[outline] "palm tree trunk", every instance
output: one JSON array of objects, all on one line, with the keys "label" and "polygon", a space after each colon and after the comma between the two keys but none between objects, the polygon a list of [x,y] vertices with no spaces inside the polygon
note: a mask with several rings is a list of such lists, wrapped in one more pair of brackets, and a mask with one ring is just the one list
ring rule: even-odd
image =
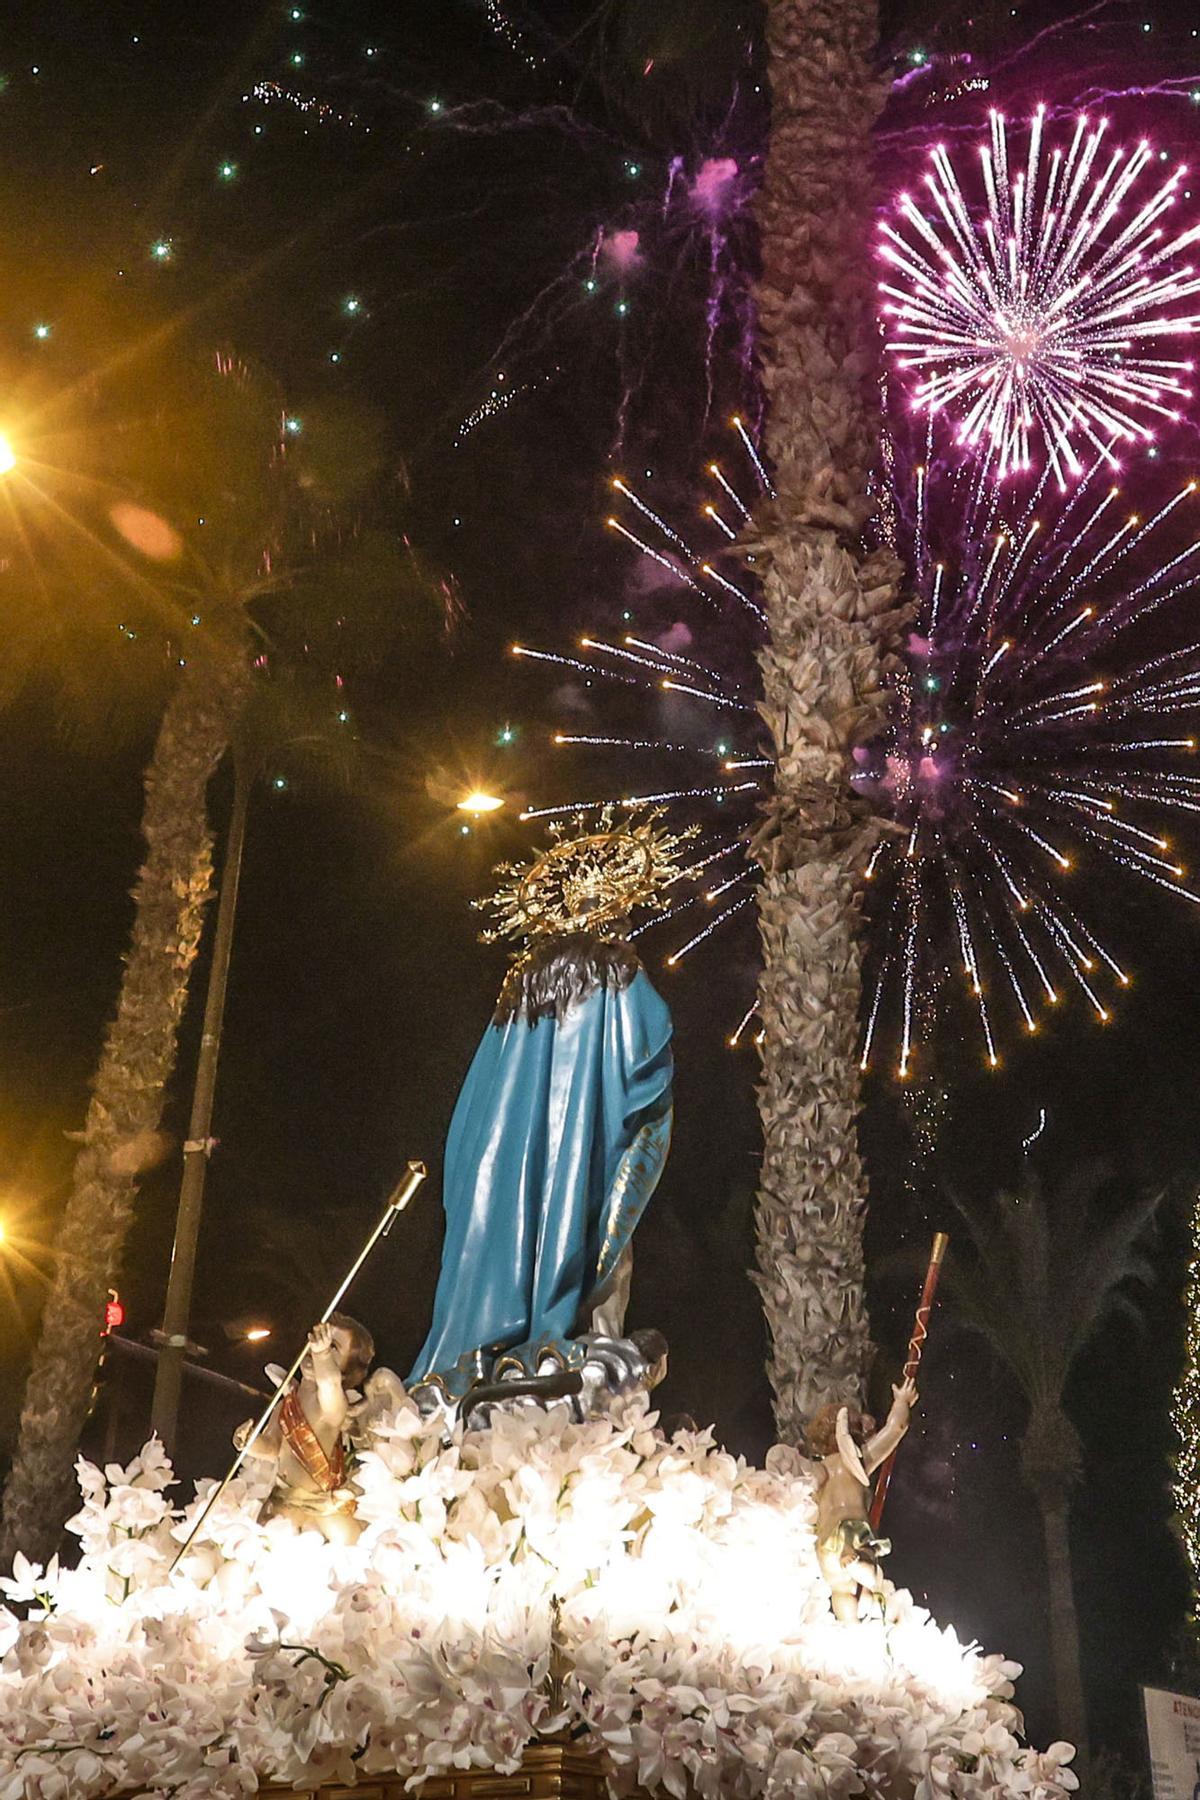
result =
[{"label": "palm tree trunk", "polygon": [[1052,1489],[1038,1488],[1037,1497],[1042,1519],[1046,1555],[1052,1655],[1058,1728],[1063,1737],[1077,1746],[1076,1771],[1082,1774],[1087,1770],[1088,1738],[1081,1666],[1079,1629],[1074,1595],[1069,1532],[1069,1502],[1065,1491],[1058,1485]]},{"label": "palm tree trunk", "polygon": [[134,919],[117,1006],[102,1047],[69,1195],[57,1236],[55,1269],[24,1399],[18,1442],[0,1516],[0,1565],[7,1567],[17,1549],[42,1560],[54,1548],[74,1497],[73,1468],[77,1444],[91,1402],[106,1291],[114,1282],[131,1219],[138,1175],[155,1161],[167,1082],[174,1066],[178,1032],[212,883],[212,839],[205,805],[209,781],[227,747],[243,691],[243,678],[196,661],[190,661],[165,711],[146,776],[142,828],[147,850],[133,890]]},{"label": "palm tree trunk", "polygon": [[757,1273],[771,1338],[769,1365],[780,1435],[797,1442],[806,1418],[825,1402],[859,1396],[870,1352],[863,1288],[862,1237],[866,1184],[857,1146],[861,880],[875,828],[847,782],[851,748],[882,727],[884,669],[903,616],[895,609],[900,567],[887,547],[863,553],[862,540],[873,510],[867,480],[880,435],[872,263],[868,240],[872,214],[871,130],[884,96],[870,69],[878,30],[877,0],[767,0],[773,127],[758,208],[763,266],[757,292],[760,357],[767,409],[765,443],[778,495],[760,509],[752,534],[769,615],[769,641],[762,654],[764,713],[777,749],[777,787],[752,847],[765,872],[761,898],[763,1043],[760,1100],[765,1142],[757,1216]]}]

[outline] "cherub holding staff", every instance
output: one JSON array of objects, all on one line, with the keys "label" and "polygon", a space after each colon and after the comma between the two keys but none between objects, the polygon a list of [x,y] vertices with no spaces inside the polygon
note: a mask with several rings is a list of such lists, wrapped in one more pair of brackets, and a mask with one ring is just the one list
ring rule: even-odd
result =
[{"label": "cherub holding staff", "polygon": [[347,1477],[346,1438],[351,1409],[347,1391],[362,1383],[375,1353],[368,1329],[345,1314],[336,1311],[311,1330],[297,1381],[287,1387],[267,1426],[250,1442],[254,1426],[250,1419],[235,1433],[235,1448],[275,1464],[275,1483],[263,1517],[284,1516],[300,1528],[317,1529],[330,1543],[353,1543],[362,1529],[355,1515],[356,1494]]},{"label": "cherub holding staff", "polygon": [[[890,1541],[877,1536],[897,1447],[907,1432],[911,1410],[918,1398],[915,1379],[921,1360],[941,1270],[950,1239],[940,1231],[934,1237],[900,1385],[893,1387],[893,1403],[882,1429],[876,1430],[874,1418],[835,1404],[824,1407],[807,1426],[808,1449],[819,1464],[817,1480],[817,1550],[819,1562],[830,1588],[832,1608],[837,1619],[849,1623],[860,1617],[860,1595],[865,1591],[879,1601],[884,1588],[879,1560],[890,1552]],[[873,1499],[868,1502],[870,1475],[880,1469]]]},{"label": "cherub holding staff", "polygon": [[918,1397],[915,1384],[908,1378],[893,1389],[893,1403],[883,1427],[877,1430],[872,1417],[835,1403],[822,1408],[809,1423],[806,1434],[809,1451],[817,1462],[817,1556],[829,1588],[835,1618],[851,1623],[860,1617],[860,1595],[864,1591],[878,1599],[882,1594],[883,1578],[879,1562],[891,1549],[889,1540],[877,1537],[868,1517],[871,1475],[893,1453],[907,1431],[910,1412]]}]

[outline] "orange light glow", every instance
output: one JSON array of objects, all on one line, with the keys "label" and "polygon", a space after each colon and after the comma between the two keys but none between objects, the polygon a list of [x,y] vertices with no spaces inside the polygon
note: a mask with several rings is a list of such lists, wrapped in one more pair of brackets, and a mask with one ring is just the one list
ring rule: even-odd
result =
[{"label": "orange light glow", "polygon": [[503,798],[477,790],[470,793],[457,803],[457,809],[476,817],[493,812],[503,807],[504,803]]}]

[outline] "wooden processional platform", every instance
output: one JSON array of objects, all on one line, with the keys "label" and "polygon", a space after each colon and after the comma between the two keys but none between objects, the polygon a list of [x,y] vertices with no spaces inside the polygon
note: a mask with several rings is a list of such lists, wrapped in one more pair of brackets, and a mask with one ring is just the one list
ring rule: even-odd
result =
[{"label": "wooden processional platform", "polygon": [[[416,1793],[405,1788],[405,1776],[373,1774],[349,1787],[335,1782],[307,1791],[316,1800],[605,1800],[607,1789],[603,1760],[594,1754],[586,1754],[564,1739],[552,1738],[529,1744],[519,1769],[508,1776],[489,1769],[455,1771],[427,1779]],[[293,1788],[264,1785],[260,1793],[275,1800],[296,1794]]]}]

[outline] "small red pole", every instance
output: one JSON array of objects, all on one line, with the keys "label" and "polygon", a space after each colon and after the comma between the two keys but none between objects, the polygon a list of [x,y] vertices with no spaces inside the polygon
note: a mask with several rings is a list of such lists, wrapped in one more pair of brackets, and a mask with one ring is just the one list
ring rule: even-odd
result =
[{"label": "small red pole", "polygon": [[[905,1380],[915,1379],[920,1363],[942,1265],[949,1240],[945,1232],[937,1232],[934,1239],[903,1372]],[[894,1449],[879,1469],[870,1512],[870,1526],[878,1531],[889,1486],[896,1455]]]}]

